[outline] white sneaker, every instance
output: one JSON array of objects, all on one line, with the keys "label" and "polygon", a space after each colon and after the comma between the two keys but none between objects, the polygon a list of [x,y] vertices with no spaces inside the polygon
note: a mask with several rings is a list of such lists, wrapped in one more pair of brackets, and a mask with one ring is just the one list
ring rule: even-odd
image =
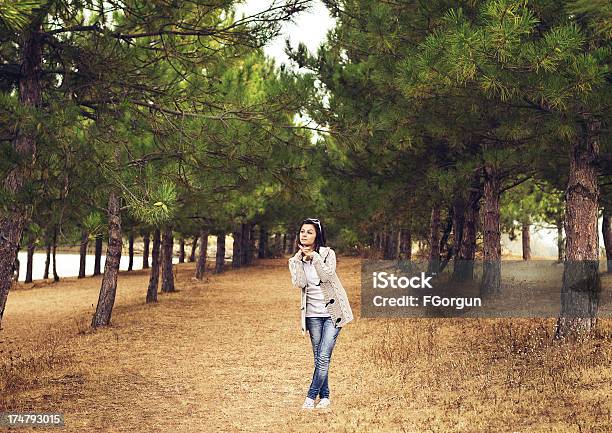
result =
[{"label": "white sneaker", "polygon": [[306,398],[303,404],[302,409],[314,409],[314,400],[310,398],[306,397]]},{"label": "white sneaker", "polygon": [[316,406],[317,409],[322,409],[327,408],[329,407],[331,403],[329,398],[322,398]]}]

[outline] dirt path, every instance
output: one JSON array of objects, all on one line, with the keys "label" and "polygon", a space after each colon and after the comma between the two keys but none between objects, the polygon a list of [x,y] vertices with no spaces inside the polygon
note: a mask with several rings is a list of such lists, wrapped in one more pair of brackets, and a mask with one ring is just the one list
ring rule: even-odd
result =
[{"label": "dirt path", "polygon": [[578,348],[559,348],[548,344],[550,324],[542,320],[426,319],[363,319],[359,317],[360,260],[341,257],[338,271],[349,296],[356,320],[342,330],[333,354],[330,377],[333,410],[304,412],[300,409],[312,375],[312,355],[309,339],[299,330],[299,293],[291,288],[286,259],[260,261],[251,267],[209,277],[204,283],[193,279],[194,264],[176,266],[177,293],[160,295],[157,305],[145,305],[148,272],[121,273],[112,326],[92,332],[88,328],[98,295],[100,278],[72,279],[27,290],[15,290],[10,294],[0,339],[0,365],[7,373],[7,352],[11,347],[21,357],[13,362],[11,392],[0,396],[0,410],[64,412],[67,432],[327,432],[536,432],[607,431],[599,428],[610,423],[611,343],[610,320],[603,338]]},{"label": "dirt path", "polygon": [[[219,276],[213,275],[204,283],[193,280],[193,264],[178,265],[176,279],[179,293],[160,295],[158,305],[146,305],[143,301],[148,276],[146,272],[121,273],[111,328],[93,332],[86,330],[99,294],[100,278],[67,279],[59,284],[28,290],[16,290],[10,293],[1,341],[8,346],[15,343],[23,352],[53,335],[62,347],[59,352],[65,360],[41,386],[20,396],[22,409],[57,410],[66,413],[66,431],[153,431],[158,429],[192,432],[274,431],[278,429],[288,431],[287,422],[304,416],[299,409],[310,381],[312,357],[309,340],[301,335],[299,327],[299,294],[291,288],[285,259],[267,261],[254,268],[245,268]],[[357,383],[346,379],[354,367],[348,358],[351,329],[347,327],[339,338],[334,354],[331,386],[335,405],[341,406]],[[345,259],[343,274],[356,311],[359,271],[357,260]]]}]

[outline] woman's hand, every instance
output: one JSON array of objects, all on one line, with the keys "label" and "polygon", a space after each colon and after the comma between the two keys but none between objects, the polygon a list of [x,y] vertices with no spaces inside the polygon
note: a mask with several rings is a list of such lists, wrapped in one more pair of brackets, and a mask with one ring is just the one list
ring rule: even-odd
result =
[{"label": "woman's hand", "polygon": [[311,261],[312,259],[313,249],[309,246],[307,246],[299,245],[300,250],[307,261]]}]

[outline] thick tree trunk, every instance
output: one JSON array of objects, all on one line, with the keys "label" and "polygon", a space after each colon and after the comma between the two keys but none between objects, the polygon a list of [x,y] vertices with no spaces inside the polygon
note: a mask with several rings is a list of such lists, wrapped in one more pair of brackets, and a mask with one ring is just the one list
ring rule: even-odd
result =
[{"label": "thick tree trunk", "polygon": [[181,237],[179,240],[179,263],[184,263],[185,261],[185,242],[184,237]]},{"label": "thick tree trunk", "polygon": [[226,233],[222,231],[217,237],[217,247],[216,256],[215,273],[222,273],[224,270],[225,259],[226,237]]},{"label": "thick tree trunk", "polygon": [[173,292],[175,291],[173,270],[172,260],[173,256],[173,236],[172,227],[168,226],[164,231],[162,241],[162,247],[163,251],[162,264],[163,270],[161,291],[165,293]]},{"label": "thick tree trunk", "polygon": [[[13,280],[14,259],[26,221],[26,212],[21,203],[13,202],[8,205],[6,211],[0,218],[0,233],[3,239],[0,243],[0,330],[8,296]],[[19,91],[19,105],[27,110],[40,106],[41,102],[41,88],[40,84],[42,43],[41,26],[40,20],[36,20],[24,37],[21,53],[22,63],[20,68]],[[16,129],[16,136],[12,146],[14,152],[20,161],[11,169],[3,180],[3,188],[9,194],[18,194],[31,177],[32,163],[36,156],[37,150],[37,139],[34,124],[26,127]]]},{"label": "thick tree trunk", "polygon": [[52,265],[53,276],[54,282],[58,282],[60,279],[57,273],[57,262],[56,258],[57,242],[57,227],[55,227],[54,230],[52,244],[52,249],[53,267]]},{"label": "thick tree trunk", "polygon": [[561,338],[578,335],[589,331],[595,326],[601,290],[601,283],[598,271],[599,265],[599,252],[597,222],[599,193],[597,168],[599,153],[599,131],[601,126],[599,121],[585,116],[582,126],[581,138],[570,147],[570,170],[566,195],[566,215],[565,219],[566,235],[566,256],[561,294],[561,308],[554,337]]},{"label": "thick tree trunk", "polygon": [[487,165],[485,169],[484,198],[483,211],[484,211],[483,222],[484,243],[483,250],[483,274],[480,289],[480,295],[483,297],[501,293],[501,244],[500,221],[500,180],[494,167]]},{"label": "thick tree trunk", "polygon": [[526,260],[531,260],[530,234],[530,223],[526,220],[522,225],[522,246],[523,260],[528,261]]},{"label": "thick tree trunk", "polygon": [[268,234],[266,228],[263,224],[259,224],[259,237],[258,254],[258,258],[261,259],[265,258],[269,255],[267,254]]},{"label": "thick tree trunk", "polygon": [[455,281],[472,281],[474,277],[474,264],[476,249],[477,225],[480,206],[480,200],[482,193],[480,177],[474,180],[465,209],[461,242],[456,256],[452,279]]},{"label": "thick tree trunk", "polygon": [[411,260],[412,250],[412,242],[411,233],[410,229],[406,228],[402,228],[400,231],[400,239],[399,243],[400,249],[399,256],[400,260],[404,260],[408,261]]},{"label": "thick tree trunk", "polygon": [[241,252],[242,242],[242,224],[237,224],[233,232],[233,245],[232,264],[232,268],[239,268],[241,265],[242,256]]},{"label": "thick tree trunk", "polygon": [[160,255],[161,237],[160,228],[155,228],[154,233],[152,251],[152,260],[151,267],[149,284],[147,292],[146,301],[148,303],[157,302],[157,294],[159,281],[160,265]]},{"label": "thick tree trunk", "polygon": [[96,276],[101,274],[101,259],[103,244],[103,238],[101,234],[96,236],[95,241],[94,262],[94,266],[93,275]]},{"label": "thick tree trunk", "polygon": [[612,274],[612,212],[610,212],[609,208],[605,207],[603,211],[603,218],[602,231],[607,263],[607,272]]},{"label": "thick tree trunk", "polygon": [[149,264],[150,241],[150,234],[148,231],[144,231],[146,232],[142,233],[143,237],[143,269],[148,269],[150,265]]},{"label": "thick tree trunk", "polygon": [[435,203],[433,204],[430,219],[430,235],[429,239],[430,243],[430,248],[428,270],[428,274],[437,274],[440,270],[440,209],[439,204]]},{"label": "thick tree trunk", "polygon": [[84,278],[86,271],[86,259],[89,234],[87,230],[82,230],[81,236],[80,253],[80,261],[78,278]]},{"label": "thick tree trunk", "polygon": [[49,273],[51,261],[51,243],[48,239],[47,243],[48,242],[46,246],[46,254],[45,267],[44,272],[43,279],[48,279],[49,277]]},{"label": "thick tree trunk", "polygon": [[196,268],[196,277],[198,280],[202,280],[204,276],[205,272],[207,254],[208,240],[209,231],[208,228],[202,228],[200,232],[200,252]]},{"label": "thick tree trunk", "polygon": [[122,241],[120,203],[120,198],[113,188],[109,193],[108,210],[108,217],[109,237],[104,269],[97,307],[91,325],[94,328],[110,325],[112,313],[114,304],[117,286],[117,281],[122,249]]},{"label": "thick tree trunk", "polygon": [[128,267],[127,271],[132,271],[133,269],[134,255],[134,233],[132,229],[128,237],[128,252],[129,256]]},{"label": "thick tree trunk", "polygon": [[32,239],[28,245],[27,252],[27,259],[26,270],[25,283],[31,283],[33,280],[33,258],[35,250],[35,241],[33,240]]},{"label": "thick tree trunk", "polygon": [[191,247],[191,250],[189,258],[189,262],[193,262],[195,261],[197,245],[198,243],[198,236],[194,236],[193,239]]}]

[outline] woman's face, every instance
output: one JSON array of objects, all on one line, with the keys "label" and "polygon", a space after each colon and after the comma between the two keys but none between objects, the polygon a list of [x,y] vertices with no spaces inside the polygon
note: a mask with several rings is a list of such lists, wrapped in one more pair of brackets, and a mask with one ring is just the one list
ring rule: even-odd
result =
[{"label": "woman's face", "polygon": [[316,237],[316,233],[315,226],[311,224],[305,224],[301,227],[300,234],[300,243],[305,246],[313,246],[315,242]]}]

